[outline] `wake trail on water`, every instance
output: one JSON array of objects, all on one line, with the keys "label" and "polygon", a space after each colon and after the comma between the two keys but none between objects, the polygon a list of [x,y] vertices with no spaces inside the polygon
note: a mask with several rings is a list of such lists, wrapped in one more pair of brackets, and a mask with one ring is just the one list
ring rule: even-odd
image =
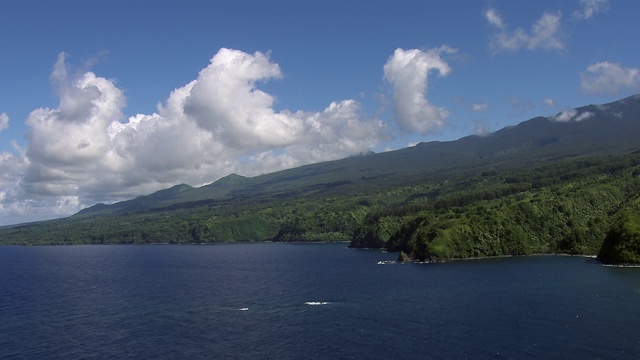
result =
[{"label": "wake trail on water", "polygon": [[[264,306],[252,307],[228,307],[224,309],[234,311],[241,311],[241,312],[253,310],[253,311],[258,310],[264,310],[280,308],[296,308],[300,306],[300,305],[280,306],[273,306],[271,307],[262,305]],[[311,306],[322,306],[332,304],[328,301],[305,301],[302,305]]]}]

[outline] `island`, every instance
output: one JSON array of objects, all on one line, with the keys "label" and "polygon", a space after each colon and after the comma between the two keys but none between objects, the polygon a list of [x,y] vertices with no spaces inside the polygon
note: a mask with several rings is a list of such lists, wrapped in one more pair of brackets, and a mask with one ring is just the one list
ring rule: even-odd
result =
[{"label": "island", "polygon": [[468,136],[455,141],[421,143],[411,147],[380,153],[367,153],[343,159],[304,166],[249,178],[234,173],[198,189],[184,184],[115,204],[96,204],[68,218],[0,227],[0,245],[35,245],[258,242],[265,241],[296,242],[348,242],[351,248],[375,248],[397,251],[403,260],[430,261],[496,256],[558,253],[596,256],[605,264],[640,264],[640,94],[607,104],[575,108],[577,114],[589,112],[594,115],[583,121],[558,122],[552,117],[538,117],[484,136]]}]

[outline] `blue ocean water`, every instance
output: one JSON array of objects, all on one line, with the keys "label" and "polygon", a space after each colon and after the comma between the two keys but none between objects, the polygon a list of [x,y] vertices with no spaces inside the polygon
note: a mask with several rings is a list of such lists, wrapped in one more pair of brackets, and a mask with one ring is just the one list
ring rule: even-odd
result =
[{"label": "blue ocean water", "polygon": [[640,268],[609,268],[585,258],[548,256],[491,259],[432,264],[401,264],[379,265],[377,261],[394,259],[396,255],[373,250],[346,249],[344,244],[270,244],[25,247],[0,247],[0,358],[5,359],[257,359],[640,359]]}]

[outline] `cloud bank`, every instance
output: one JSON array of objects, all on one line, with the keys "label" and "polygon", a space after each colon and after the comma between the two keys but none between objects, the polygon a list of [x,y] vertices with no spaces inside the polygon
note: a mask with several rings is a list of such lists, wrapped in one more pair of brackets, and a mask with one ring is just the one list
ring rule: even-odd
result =
[{"label": "cloud bank", "polygon": [[444,108],[431,104],[427,98],[428,80],[431,73],[436,72],[441,76],[446,76],[451,72],[451,68],[444,59],[444,55],[454,54],[458,51],[445,45],[426,51],[416,49],[406,50],[398,48],[383,67],[385,81],[392,86],[396,122],[401,130],[407,132],[417,132],[423,134],[431,133],[440,129],[445,126],[449,112]]},{"label": "cloud bank", "polygon": [[587,111],[579,113],[576,109],[569,109],[560,113],[555,116],[551,117],[551,120],[557,122],[568,122],[572,121],[579,122],[590,118],[595,115],[593,112]]},{"label": "cloud bank", "polygon": [[[67,215],[98,201],[116,201],[181,183],[199,186],[233,172],[250,176],[316,162],[340,158],[368,151],[388,134],[385,125],[381,120],[363,118],[358,101],[350,99],[332,102],[321,112],[278,110],[273,109],[274,96],[259,89],[259,83],[283,77],[279,65],[271,61],[268,55],[258,52],[252,54],[230,49],[221,49],[199,73],[196,79],[173,91],[153,114],[138,114],[127,119],[122,115],[127,99],[113,81],[89,72],[72,76],[64,53],[59,55],[50,77],[60,101],[56,108],[40,108],[31,112],[26,120],[28,145],[17,154],[2,153],[0,157],[1,178],[0,213],[13,216],[38,213],[38,209],[57,209],[61,215]],[[9,121],[4,113],[0,118],[0,127]]]},{"label": "cloud bank", "polygon": [[617,63],[612,63],[607,61],[603,61],[590,65],[585,72],[581,72],[581,87],[584,92],[594,94],[617,94],[627,90],[636,90],[640,89],[640,69],[636,68],[626,68]]}]

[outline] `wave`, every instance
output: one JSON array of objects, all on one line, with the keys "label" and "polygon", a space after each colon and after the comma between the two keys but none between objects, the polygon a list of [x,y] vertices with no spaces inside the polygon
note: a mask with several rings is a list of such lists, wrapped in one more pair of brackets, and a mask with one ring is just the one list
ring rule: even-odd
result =
[{"label": "wave", "polygon": [[304,303],[305,305],[316,306],[325,305],[329,304],[329,302],[321,301],[309,301]]}]

